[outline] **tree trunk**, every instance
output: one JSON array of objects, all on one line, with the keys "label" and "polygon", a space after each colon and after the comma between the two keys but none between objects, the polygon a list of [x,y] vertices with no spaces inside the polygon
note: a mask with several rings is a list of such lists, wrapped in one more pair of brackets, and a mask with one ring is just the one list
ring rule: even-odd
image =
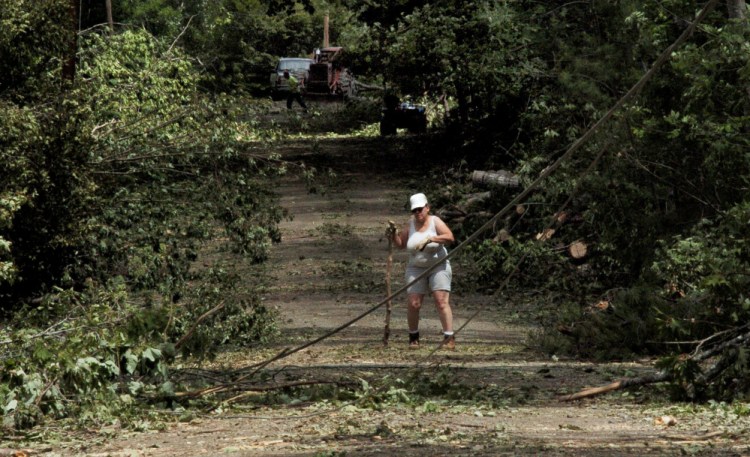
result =
[{"label": "tree trunk", "polygon": [[69,0],[69,8],[70,32],[67,39],[67,52],[63,59],[62,76],[63,81],[73,81],[75,76],[76,64],[77,43],[78,23],[78,0]]},{"label": "tree trunk", "polygon": [[746,2],[745,0],[727,0],[727,4],[729,20],[730,19],[746,20],[747,9]]},{"label": "tree trunk", "polygon": [[108,25],[109,25],[110,33],[114,33],[114,25],[112,11],[112,0],[106,0],[105,4],[106,6],[106,10]]}]

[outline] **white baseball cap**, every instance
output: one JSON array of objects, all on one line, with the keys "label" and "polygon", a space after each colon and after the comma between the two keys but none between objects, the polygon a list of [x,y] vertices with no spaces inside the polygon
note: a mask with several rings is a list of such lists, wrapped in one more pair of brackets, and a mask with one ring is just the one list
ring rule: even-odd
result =
[{"label": "white baseball cap", "polygon": [[421,208],[427,205],[428,203],[426,196],[422,193],[418,193],[410,196],[410,209],[413,210],[417,208]]}]

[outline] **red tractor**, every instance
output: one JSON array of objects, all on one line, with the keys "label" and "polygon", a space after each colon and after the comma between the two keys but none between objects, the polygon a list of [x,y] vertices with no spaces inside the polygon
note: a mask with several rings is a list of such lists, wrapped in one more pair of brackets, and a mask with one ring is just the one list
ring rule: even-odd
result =
[{"label": "red tractor", "polygon": [[346,98],[356,95],[357,90],[355,79],[348,70],[342,63],[343,47],[325,47],[315,50],[313,58],[313,62],[310,66],[308,76],[305,82],[305,96],[339,97]]}]

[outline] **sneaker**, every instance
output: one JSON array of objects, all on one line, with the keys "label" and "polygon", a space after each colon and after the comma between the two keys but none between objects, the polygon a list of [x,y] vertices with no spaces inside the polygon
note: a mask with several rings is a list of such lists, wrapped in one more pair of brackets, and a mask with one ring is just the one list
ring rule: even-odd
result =
[{"label": "sneaker", "polygon": [[412,349],[418,349],[420,345],[419,338],[419,334],[418,332],[416,333],[409,333],[409,348]]},{"label": "sneaker", "polygon": [[446,350],[455,350],[455,336],[453,335],[445,335],[443,341],[442,348]]}]

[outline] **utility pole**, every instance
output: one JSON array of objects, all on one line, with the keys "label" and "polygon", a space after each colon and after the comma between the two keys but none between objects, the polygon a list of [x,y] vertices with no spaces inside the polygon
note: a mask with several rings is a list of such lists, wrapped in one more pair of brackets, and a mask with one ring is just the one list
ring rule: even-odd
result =
[{"label": "utility pole", "polygon": [[324,18],[324,28],[323,43],[323,47],[325,48],[329,47],[329,15],[327,12]]}]

